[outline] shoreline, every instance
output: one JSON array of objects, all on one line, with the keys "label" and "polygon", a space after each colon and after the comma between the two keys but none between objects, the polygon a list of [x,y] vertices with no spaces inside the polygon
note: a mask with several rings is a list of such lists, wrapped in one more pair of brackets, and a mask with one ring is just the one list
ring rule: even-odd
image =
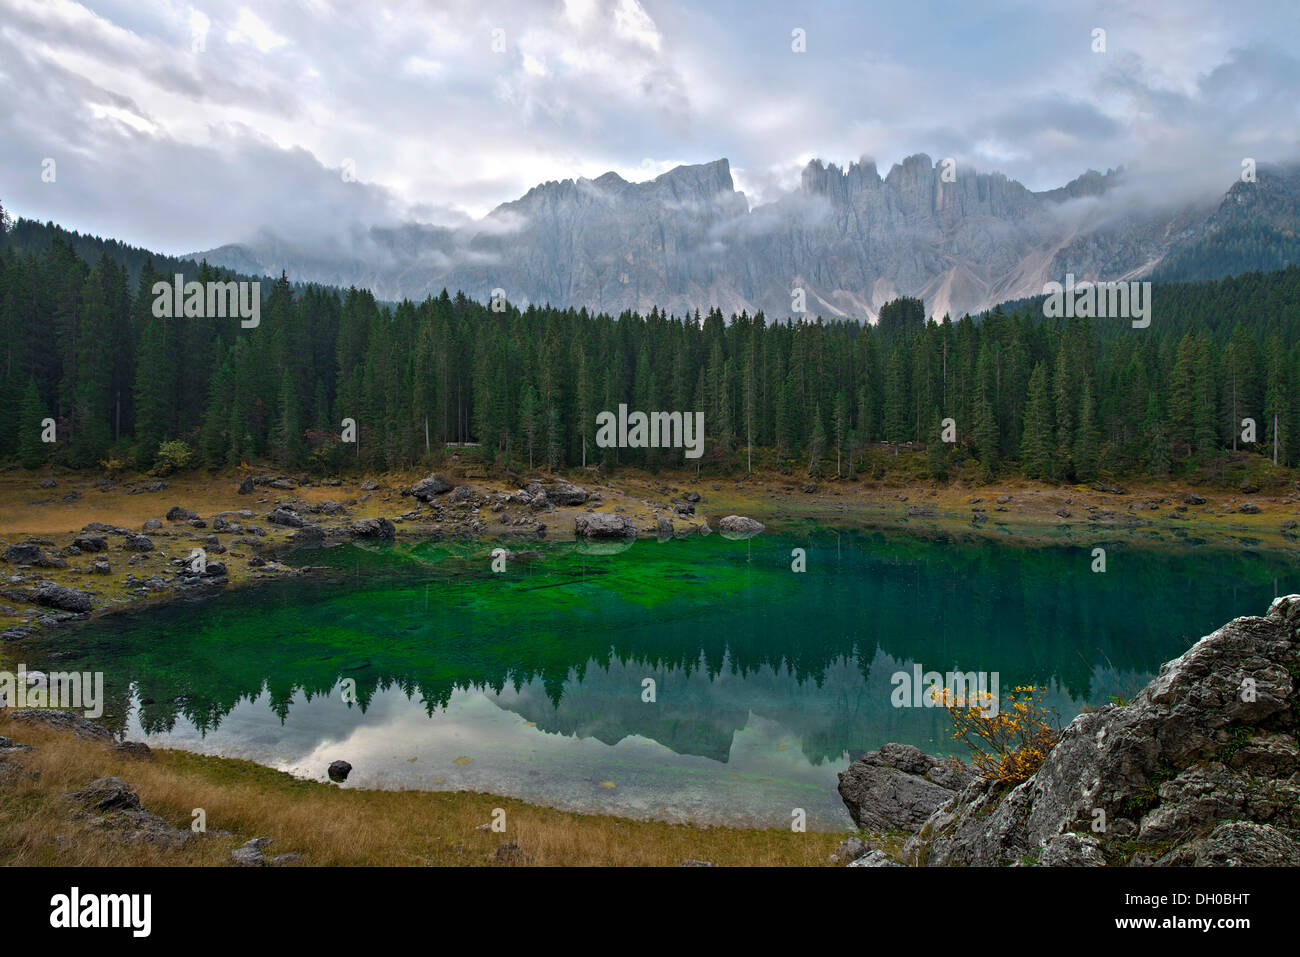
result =
[{"label": "shoreline", "polygon": [[[1055,486],[1019,479],[988,486],[869,480],[812,482],[771,472],[728,478],[627,470],[614,477],[540,473],[530,480],[546,486],[572,485],[593,496],[580,504],[531,506],[518,500],[522,485],[460,465],[443,470],[451,487],[423,504],[409,490],[428,473],[417,471],[306,481],[275,472],[263,476],[243,495],[255,470],[176,476],[162,482],[146,476],[94,482],[88,473],[65,472],[44,479],[14,470],[0,474],[0,550],[31,543],[42,553],[35,563],[0,561],[0,660],[12,642],[68,621],[145,608],[186,595],[212,593],[311,572],[280,561],[297,546],[384,536],[382,527],[357,534],[355,523],[386,519],[396,543],[448,540],[495,545],[573,542],[575,518],[587,512],[620,513],[632,522],[640,539],[667,533],[681,537],[716,530],[719,519],[734,514],[755,518],[777,533],[796,534],[807,527],[894,531],[919,538],[989,540],[1012,547],[1093,546],[1123,537],[1129,545],[1156,548],[1216,547],[1300,554],[1300,493],[1283,488],[1251,491],[1167,483],[1157,486]],[[76,610],[26,601],[31,585],[44,582],[85,593],[90,605]],[[222,573],[196,576],[177,574],[195,547]],[[270,516],[287,509],[325,534],[276,523]],[[82,551],[74,541],[97,539],[100,551]],[[148,540],[148,551],[128,550],[141,536]],[[173,508],[195,517],[167,521]],[[95,573],[96,562],[107,562],[108,573]]]},{"label": "shoreline", "polygon": [[[427,473],[415,472],[301,484],[288,476],[268,475],[246,495],[236,490],[249,471],[175,478],[155,491],[135,492],[146,480],[128,480],[89,494],[62,474],[52,492],[80,492],[72,502],[27,503],[36,533],[0,525],[1,549],[33,537],[45,554],[64,559],[66,568],[3,566],[10,590],[14,577],[101,588],[90,612],[46,617],[42,631],[83,620],[310,573],[280,561],[298,545],[366,538],[353,530],[353,523],[383,518],[393,521],[393,540],[401,546],[437,538],[489,545],[573,542],[573,519],[589,510],[627,514],[642,538],[654,538],[661,518],[672,517],[674,535],[690,535],[732,513],[763,520],[772,532],[790,536],[807,527],[889,531],[919,538],[986,540],[1017,547],[1084,546],[1125,536],[1131,544],[1158,549],[1208,546],[1290,553],[1298,545],[1282,524],[1300,518],[1300,500],[1282,490],[1248,493],[1176,486],[1108,491],[1017,482],[987,487],[869,482],[801,483],[787,476],[766,474],[729,479],[629,472],[595,483],[571,475],[539,476],[546,484],[571,482],[599,495],[599,502],[537,508],[511,501],[518,485],[475,476],[470,469],[448,469],[449,480],[472,489],[463,503],[415,503],[408,488]],[[337,788],[366,808],[438,794],[438,801],[463,812],[486,802],[590,822],[593,828],[658,827],[708,833],[783,834],[782,830],[732,825],[682,824],[596,812],[576,812],[473,791]],[[168,749],[156,752],[181,775],[203,766],[237,775],[249,766],[270,774],[290,792],[299,786],[329,789],[333,786],[237,758]],[[176,581],[173,566],[187,548],[215,536],[224,549],[212,553],[226,564],[228,573],[213,583]],[[147,571],[172,572],[172,583],[134,593],[86,570],[89,563],[106,557],[120,576],[124,564],[138,580]],[[33,496],[31,476],[0,473],[0,519],[10,522],[16,499]],[[295,538],[302,529],[270,523],[265,516],[290,506],[324,533],[303,543]],[[110,543],[103,551],[69,554],[64,550],[92,522],[100,522]],[[156,545],[150,552],[128,552],[117,532],[149,535]],[[22,648],[22,639],[0,643],[0,667],[10,667]],[[191,519],[167,521],[164,514],[175,506],[197,513],[201,528]],[[698,493],[693,515],[675,512],[689,491]],[[232,531],[214,530],[217,515],[237,527]],[[139,518],[145,514],[161,524],[147,531]],[[851,831],[812,831],[838,840]],[[1205,505],[1183,505],[1188,495],[1202,496]],[[266,533],[252,538],[243,526],[254,524]],[[78,528],[53,531],[78,520]],[[1259,510],[1240,512],[1246,502]]]}]

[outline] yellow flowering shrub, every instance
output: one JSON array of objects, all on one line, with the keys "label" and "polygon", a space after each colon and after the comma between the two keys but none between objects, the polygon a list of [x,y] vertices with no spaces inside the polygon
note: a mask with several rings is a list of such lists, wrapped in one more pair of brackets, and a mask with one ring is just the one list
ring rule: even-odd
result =
[{"label": "yellow flowering shrub", "polygon": [[950,690],[936,687],[931,690],[932,699],[944,705],[954,723],[953,739],[964,743],[970,750],[973,763],[986,779],[1014,785],[1024,781],[1039,768],[1060,737],[1059,724],[1054,711],[1042,702],[1047,690],[1040,686],[1017,686],[1000,703],[995,714],[990,714],[995,698],[990,692],[973,692],[969,699],[956,695]]}]

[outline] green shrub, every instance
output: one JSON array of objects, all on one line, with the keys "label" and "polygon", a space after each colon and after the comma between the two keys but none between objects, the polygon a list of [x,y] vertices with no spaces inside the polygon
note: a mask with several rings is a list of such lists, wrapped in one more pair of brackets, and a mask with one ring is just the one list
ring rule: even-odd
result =
[{"label": "green shrub", "polygon": [[179,440],[163,441],[159,447],[155,460],[156,464],[155,471],[164,476],[187,468],[194,463],[195,453],[186,442]]}]

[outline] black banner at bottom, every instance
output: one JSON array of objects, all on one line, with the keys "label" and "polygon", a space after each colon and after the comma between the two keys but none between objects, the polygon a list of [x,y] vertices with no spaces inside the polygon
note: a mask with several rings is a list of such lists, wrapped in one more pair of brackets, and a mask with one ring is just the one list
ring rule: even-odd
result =
[{"label": "black banner at bottom", "polygon": [[92,937],[125,943],[243,940],[374,944],[394,929],[444,926],[487,931],[549,927],[551,933],[572,934],[575,941],[622,940],[632,927],[645,931],[681,916],[707,938],[713,931],[730,943],[788,921],[795,932],[823,935],[842,921],[854,926],[886,920],[902,927],[935,928],[936,922],[971,920],[975,926],[938,932],[950,942],[989,932],[989,922],[1003,923],[1018,935],[1041,932],[1081,939],[1197,933],[1226,942],[1259,929],[1278,934],[1293,920],[1295,869],[1023,869],[761,869],[757,868],[569,869],[509,868],[421,869],[312,868],[110,869],[6,869],[0,872],[0,886],[14,939]]}]

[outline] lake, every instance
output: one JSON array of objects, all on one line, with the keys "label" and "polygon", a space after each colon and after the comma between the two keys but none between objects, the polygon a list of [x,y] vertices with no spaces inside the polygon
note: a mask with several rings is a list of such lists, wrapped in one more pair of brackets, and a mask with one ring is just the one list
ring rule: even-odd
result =
[{"label": "lake", "polygon": [[[1264,613],[1274,595],[1300,591],[1294,560],[1262,551],[1107,543],[1107,571],[1093,573],[1091,547],[1025,547],[974,537],[927,537],[819,528],[800,535],[643,540],[610,555],[569,543],[517,545],[502,574],[491,571],[491,544],[343,545],[296,551],[287,561],[315,567],[301,577],[85,622],[22,646],[28,668],[105,672],[105,725],[148,744],[244,758],[320,781],[335,758],[355,766],[345,787],[483,790],[565,809],[716,824],[788,826],[794,808],[803,808],[811,828],[835,830],[852,827],[835,789],[836,774],[863,752],[897,740],[936,754],[957,753],[943,709],[893,706],[893,674],[914,670],[996,672],[1003,695],[1017,684],[1043,685],[1063,724],[1087,705],[1133,695],[1165,661],[1234,616]],[[807,571],[794,571],[792,549],[804,549]]]}]

